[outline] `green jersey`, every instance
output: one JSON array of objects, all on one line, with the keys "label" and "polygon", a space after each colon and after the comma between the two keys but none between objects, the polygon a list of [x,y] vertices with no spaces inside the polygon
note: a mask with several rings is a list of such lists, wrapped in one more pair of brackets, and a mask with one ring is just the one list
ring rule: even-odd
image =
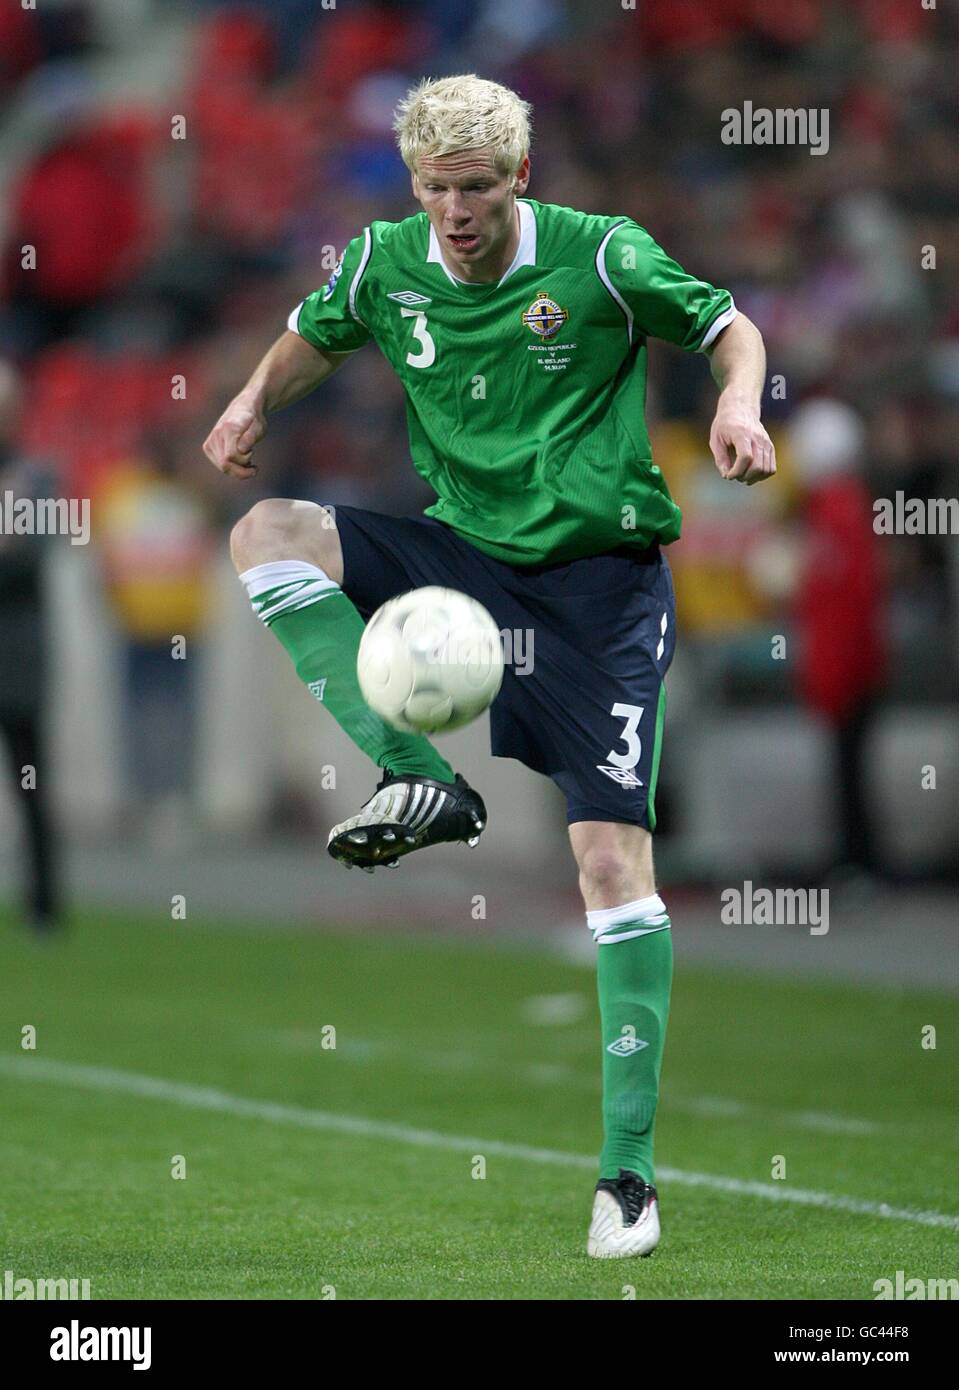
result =
[{"label": "green jersey", "polygon": [[466,284],[449,271],[425,212],[396,223],[375,222],[348,245],[328,283],[293,310],[289,326],[320,350],[353,351],[373,337],[405,387],[410,447],[414,466],[438,496],[426,513],[447,524],[489,556],[517,566],[567,561],[629,544],[669,543],[679,536],[681,515],[652,456],[645,420],[647,337],[660,337],[689,350],[704,350],[737,314],[730,294],[686,273],[631,218],[594,215],[520,198],[520,242],[513,263],[498,283]]}]

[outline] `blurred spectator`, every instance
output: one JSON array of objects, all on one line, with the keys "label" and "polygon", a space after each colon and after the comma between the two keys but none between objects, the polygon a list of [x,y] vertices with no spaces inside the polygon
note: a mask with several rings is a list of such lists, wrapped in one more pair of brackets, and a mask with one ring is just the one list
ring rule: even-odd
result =
[{"label": "blurred spectator", "polygon": [[802,556],[794,605],[799,637],[798,693],[804,705],[826,724],[832,734],[839,827],[835,866],[873,875],[880,867],[872,826],[869,791],[865,784],[865,750],[885,675],[884,626],[885,605],[878,544],[870,495],[861,477],[866,430],[858,413],[837,400],[818,398],[798,407],[789,426],[790,447],[804,487]]},{"label": "blurred spectator", "polygon": [[[43,719],[46,687],[45,622],[43,587],[43,548],[50,541],[40,536],[7,534],[6,524],[0,534],[0,732],[7,748],[10,783],[22,812],[25,839],[24,870],[25,917],[36,931],[48,931],[59,923],[61,915],[57,837],[51,814],[50,769]],[[23,388],[11,365],[0,361],[0,503],[5,509],[8,499],[55,495],[55,481],[50,470],[17,452],[15,441]]]},{"label": "blurred spectator", "polygon": [[148,450],[117,465],[93,502],[107,591],[123,642],[127,798],[138,823],[157,839],[174,841],[186,826],[191,807],[194,771],[196,671],[201,655],[212,539],[206,502],[196,488],[177,475],[176,451],[154,438]]},{"label": "blurred spectator", "polygon": [[0,8],[0,102],[5,99],[9,91],[32,70],[41,59],[42,53],[36,12],[11,4]]},{"label": "blurred spectator", "polygon": [[[151,133],[151,122],[133,114],[89,123],[52,144],[24,171],[13,197],[12,222],[5,252],[4,279],[10,304],[20,317],[23,346],[35,350],[75,330],[80,313],[122,288],[143,264],[152,248],[153,224],[144,184]],[[24,248],[33,261],[23,266]]]}]

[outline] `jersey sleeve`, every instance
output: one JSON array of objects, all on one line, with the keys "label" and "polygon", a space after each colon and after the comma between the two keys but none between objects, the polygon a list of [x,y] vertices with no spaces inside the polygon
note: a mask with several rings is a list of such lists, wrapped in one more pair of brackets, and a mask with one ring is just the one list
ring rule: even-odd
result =
[{"label": "jersey sleeve", "polygon": [[316,348],[336,352],[350,352],[358,349],[370,340],[372,331],[363,320],[358,302],[371,251],[371,234],[368,228],[365,233],[353,239],[341,255],[325,287],[315,291],[300,303],[290,315],[287,326]]},{"label": "jersey sleeve", "polygon": [[645,230],[631,221],[624,221],[609,234],[599,256],[597,268],[608,289],[625,313],[631,337],[637,332],[671,342],[689,351],[704,351],[738,314],[731,294],[689,274],[663,250]]}]

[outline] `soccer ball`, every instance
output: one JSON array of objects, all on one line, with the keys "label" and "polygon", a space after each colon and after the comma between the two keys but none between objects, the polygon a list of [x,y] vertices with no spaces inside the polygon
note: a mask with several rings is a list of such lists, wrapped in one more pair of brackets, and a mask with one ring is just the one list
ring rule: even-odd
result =
[{"label": "soccer ball", "polygon": [[460,728],[478,717],[499,693],[504,667],[501,637],[489,612],[481,604],[453,588],[430,586],[409,591],[386,602],[371,616],[359,645],[357,671],[360,687],[367,704],[395,729],[410,733],[432,733]]}]

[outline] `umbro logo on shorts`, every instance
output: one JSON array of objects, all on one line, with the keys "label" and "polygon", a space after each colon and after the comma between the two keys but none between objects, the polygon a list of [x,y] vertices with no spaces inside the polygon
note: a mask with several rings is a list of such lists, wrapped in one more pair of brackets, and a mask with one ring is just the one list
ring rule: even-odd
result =
[{"label": "umbro logo on shorts", "polygon": [[411,290],[404,290],[404,291],[388,293],[386,298],[400,303],[406,306],[415,306],[428,304],[432,302],[429,297],[425,297]]},{"label": "umbro logo on shorts", "polygon": [[611,1054],[617,1056],[628,1056],[649,1046],[648,1042],[624,1034],[605,1049]]},{"label": "umbro logo on shorts", "polygon": [[607,765],[597,765],[597,769],[624,787],[637,788],[643,786],[642,781],[638,778],[633,770]]}]

